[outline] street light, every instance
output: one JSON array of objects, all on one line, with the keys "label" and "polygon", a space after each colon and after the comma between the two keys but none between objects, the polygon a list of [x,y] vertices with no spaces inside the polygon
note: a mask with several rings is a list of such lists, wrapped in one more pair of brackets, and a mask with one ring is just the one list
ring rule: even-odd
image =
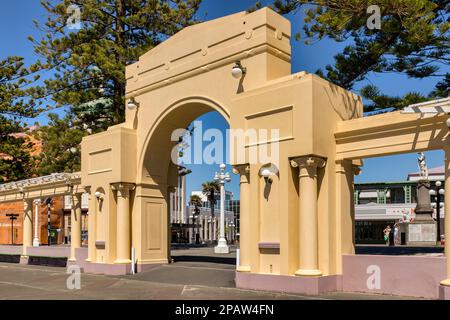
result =
[{"label": "street light", "polygon": [[17,220],[17,216],[18,218],[19,214],[10,213],[12,214],[6,214],[6,216],[10,218],[11,222],[11,242],[13,246],[14,244],[14,220]]},{"label": "street light", "polygon": [[134,97],[133,97],[128,101],[127,106],[129,110],[134,110],[138,108],[139,107],[139,103],[136,101]]},{"label": "street light", "polygon": [[430,196],[435,196],[436,198],[436,202],[435,206],[436,210],[436,219],[437,225],[436,223],[437,234],[436,238],[438,246],[441,243],[440,220],[441,197],[445,194],[445,190],[439,187],[443,186],[441,181],[436,181],[435,185],[436,189],[430,189],[429,192]]},{"label": "street light", "polygon": [[[186,210],[186,175],[187,175],[193,172],[189,169],[183,166],[179,165],[177,169],[178,169],[178,183],[179,187],[178,191],[181,193],[179,195],[181,199],[181,212],[178,210],[177,214],[177,219],[176,219],[179,224],[180,235],[181,234],[183,233],[183,229],[182,225],[186,223],[185,218],[189,219],[189,217],[187,217]],[[179,198],[177,196],[177,202]],[[190,221],[187,221],[188,225]],[[181,215],[179,217],[178,214],[179,214]]]},{"label": "street light", "polygon": [[225,204],[225,189],[224,187],[225,183],[230,182],[231,178],[228,172],[225,172],[226,165],[221,163],[220,168],[220,172],[215,174],[214,180],[220,185],[220,234],[218,243],[215,249],[215,253],[229,253],[229,248],[226,241],[225,236],[225,219],[224,214],[225,214],[224,210]]},{"label": "street light", "polygon": [[[198,244],[199,244],[199,237],[196,235],[199,234],[199,222],[200,210],[197,203],[195,203],[192,217],[193,217],[193,227],[192,229],[196,228],[195,235],[195,243]],[[193,233],[194,235],[194,230]]]},{"label": "street light", "polygon": [[51,244],[50,230],[51,228],[51,212],[52,198],[51,199],[50,197],[45,200],[45,203],[47,206],[48,224],[47,222],[48,240],[48,246],[52,245]]},{"label": "street light", "polygon": [[234,229],[235,225],[233,221],[231,221],[229,222],[230,234],[230,239],[232,242],[233,244],[234,242]]},{"label": "street light", "polygon": [[231,72],[233,77],[237,79],[239,79],[244,75],[245,75],[247,71],[246,67],[243,67],[240,61],[236,61],[234,66],[233,67]]}]

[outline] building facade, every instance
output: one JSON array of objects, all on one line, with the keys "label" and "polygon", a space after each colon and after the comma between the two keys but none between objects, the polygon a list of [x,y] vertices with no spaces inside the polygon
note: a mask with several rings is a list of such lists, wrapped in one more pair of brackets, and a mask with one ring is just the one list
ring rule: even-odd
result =
[{"label": "building facade", "polygon": [[[49,238],[51,244],[62,244],[65,240],[65,225],[63,217],[64,213],[64,201],[63,197],[59,196],[53,198],[49,209],[44,199],[33,202],[33,218],[38,217],[37,227],[33,220],[33,244],[48,245]],[[16,202],[0,203],[0,244],[11,244],[22,245],[23,221],[24,212],[23,207],[23,201],[14,201]],[[11,222],[10,214],[17,215],[15,220]],[[50,233],[48,230],[48,220],[50,220]]]},{"label": "building facade", "polygon": [[[419,242],[409,230],[409,225],[414,222],[415,216],[415,210],[417,203],[417,182],[420,178],[420,172],[415,172],[407,175],[406,181],[392,182],[355,183],[354,195],[355,207],[355,239],[356,243],[365,244],[384,244],[383,231],[388,225],[392,226],[396,223],[398,223],[404,238],[404,242]],[[429,178],[432,189],[437,189],[436,184],[437,181],[443,181],[444,175],[444,167],[437,167],[429,170]],[[439,215],[441,220],[440,227],[440,234],[443,235],[445,231],[444,224],[445,211],[444,208],[444,196],[442,195],[440,201]],[[434,210],[433,219],[436,220],[437,213],[436,206],[436,199],[432,196],[431,203]],[[420,230],[421,233],[427,233],[427,230]],[[402,234],[399,234],[400,242],[401,243]]]}]

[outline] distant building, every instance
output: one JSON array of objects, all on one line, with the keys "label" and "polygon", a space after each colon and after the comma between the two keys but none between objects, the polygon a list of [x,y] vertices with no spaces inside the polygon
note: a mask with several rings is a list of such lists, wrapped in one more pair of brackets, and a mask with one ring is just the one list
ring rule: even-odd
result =
[{"label": "distant building", "polygon": [[[192,191],[191,194],[191,196],[195,195],[199,196],[202,202],[208,202],[207,196],[201,191]],[[233,193],[230,191],[225,190],[225,201],[229,201],[233,199]],[[216,203],[216,207],[218,203],[219,205],[220,203],[220,193],[216,193],[215,195]]]},{"label": "distant building", "polygon": [[[355,183],[355,193],[354,197],[355,205],[355,239],[356,243],[384,243],[383,235],[383,231],[388,224],[401,223],[403,226],[402,230],[405,230],[405,225],[414,220],[415,216],[414,210],[417,204],[417,182],[420,177],[420,172],[414,172],[407,175],[406,181],[392,182],[360,183]],[[429,177],[432,187],[435,187],[435,181],[444,181],[445,175],[443,166],[429,169]],[[444,234],[444,219],[445,213],[443,204],[444,196],[441,196],[441,206],[440,210],[441,226],[441,234]],[[432,198],[432,206],[436,207],[436,204]],[[436,208],[433,217],[436,218]]]},{"label": "distant building", "polygon": [[[215,195],[216,201],[213,212],[212,212],[210,203],[202,191],[192,191],[190,196],[195,195],[199,196],[202,201],[202,205],[198,207],[199,211],[199,215],[195,215],[195,206],[188,204],[186,208],[187,216],[187,221],[184,225],[172,223],[172,242],[201,243],[205,244],[218,242],[220,217],[220,194]],[[239,213],[239,200],[233,200],[233,193],[229,191],[225,191],[225,236],[230,243],[234,242],[238,233]]]}]

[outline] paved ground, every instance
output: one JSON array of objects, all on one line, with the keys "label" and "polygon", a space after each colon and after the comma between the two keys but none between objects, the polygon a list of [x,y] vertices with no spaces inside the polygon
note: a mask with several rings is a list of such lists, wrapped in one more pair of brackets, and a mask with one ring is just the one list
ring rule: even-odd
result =
[{"label": "paved ground", "polygon": [[212,254],[212,248],[202,248],[204,249],[172,250],[175,263],[158,267],[151,271],[135,275],[119,276],[121,277],[81,274],[81,290],[67,290],[66,282],[69,276],[64,268],[35,266],[0,263],[0,299],[142,299],[209,300],[213,299],[230,300],[239,300],[258,299],[262,300],[283,299],[339,299],[343,300],[354,299],[399,299],[399,297],[350,293],[336,293],[323,295],[316,297],[245,290],[234,288],[234,253],[226,258]]}]

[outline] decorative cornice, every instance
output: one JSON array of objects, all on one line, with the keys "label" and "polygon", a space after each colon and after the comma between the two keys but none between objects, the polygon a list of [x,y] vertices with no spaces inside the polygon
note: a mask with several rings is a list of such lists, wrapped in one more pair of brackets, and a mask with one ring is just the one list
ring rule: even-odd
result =
[{"label": "decorative cornice", "polygon": [[266,43],[265,43],[255,47],[247,49],[216,61],[212,61],[206,64],[198,64],[194,63],[190,71],[178,72],[173,71],[175,75],[170,75],[171,69],[164,71],[168,72],[167,76],[157,79],[151,80],[146,83],[141,79],[145,77],[135,74],[130,78],[126,80],[130,81],[132,78],[134,82],[141,84],[132,88],[128,88],[125,97],[127,99],[138,96],[157,89],[201,74],[233,63],[237,60],[244,60],[250,57],[263,53],[268,52],[285,61],[290,62],[290,54],[287,53]]},{"label": "decorative cornice", "polygon": [[22,192],[37,186],[44,186],[54,184],[59,184],[63,183],[69,186],[77,185],[80,184],[81,178],[81,173],[56,173],[50,175],[28,179],[10,183],[0,184],[0,192],[9,191],[17,191]]},{"label": "decorative cornice", "polygon": [[111,184],[111,189],[115,191],[119,190],[117,191],[125,190],[125,189],[130,191],[135,189],[136,187],[137,186],[133,183],[128,183],[118,182],[120,183],[115,183]]}]

